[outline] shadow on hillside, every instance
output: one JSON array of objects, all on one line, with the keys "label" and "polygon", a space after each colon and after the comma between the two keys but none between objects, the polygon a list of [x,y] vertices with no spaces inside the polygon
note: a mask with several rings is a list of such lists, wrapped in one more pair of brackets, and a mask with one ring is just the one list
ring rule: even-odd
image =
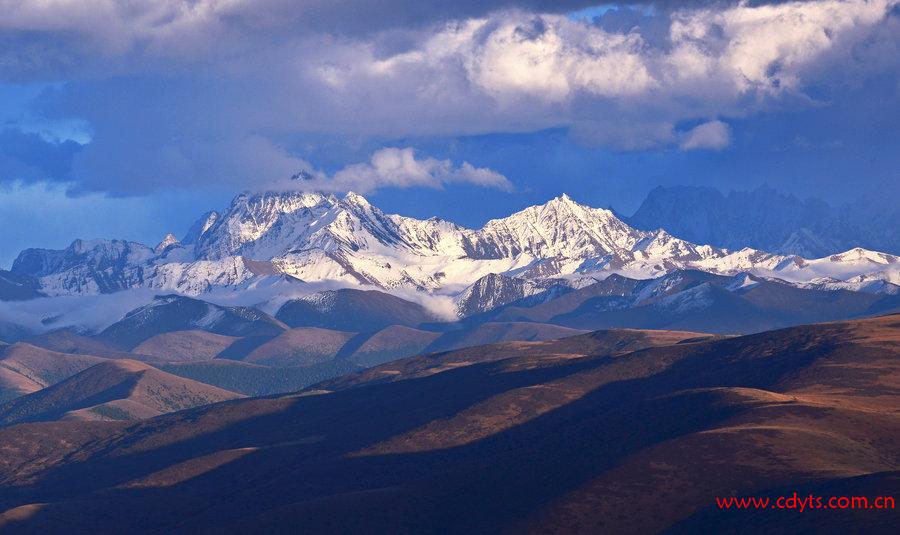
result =
[{"label": "shadow on hillside", "polygon": [[[759,353],[769,339],[761,336],[647,350],[636,353],[671,358],[674,364],[650,377],[610,382],[575,400],[523,423],[466,445],[417,453],[364,456],[347,455],[429,423],[450,418],[464,409],[506,391],[566,377],[577,383],[588,372],[616,360],[606,357],[582,359],[548,368],[504,373],[503,362],[473,365],[418,379],[360,387],[323,396],[231,402],[234,408],[243,403],[273,404],[278,411],[237,422],[224,421],[221,428],[195,429],[196,437],[135,454],[119,455],[116,450],[150,439],[172,421],[192,425],[208,425],[201,416],[222,406],[181,413],[134,426],[126,440],[82,463],[60,466],[30,488],[4,489],[0,494],[4,508],[24,503],[52,502],[32,516],[28,525],[63,530],[66,526],[113,526],[124,531],[222,530],[303,531],[452,532],[496,531],[601,474],[634,452],[676,437],[706,429],[736,415],[741,407],[718,404],[710,395],[667,396],[676,391],[705,387],[738,386],[765,389],[834,348],[833,342],[813,344],[808,336],[780,342],[774,352]],[[259,448],[228,463],[170,486],[140,489],[115,487],[175,464],[219,450],[245,447]]]}]

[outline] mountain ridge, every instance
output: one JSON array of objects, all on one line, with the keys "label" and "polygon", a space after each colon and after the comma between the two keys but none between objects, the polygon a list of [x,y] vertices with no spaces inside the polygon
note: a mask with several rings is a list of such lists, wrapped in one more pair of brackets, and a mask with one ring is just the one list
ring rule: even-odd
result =
[{"label": "mountain ridge", "polygon": [[119,359],[102,361],[62,381],[0,405],[0,425],[9,425],[25,422],[72,418],[82,420],[119,420],[142,419],[165,413],[243,397],[239,394],[206,384],[173,375],[136,360]]},{"label": "mountain ridge", "polygon": [[743,271],[802,284],[830,284],[832,288],[879,290],[882,285],[900,283],[900,260],[896,256],[855,248],[841,254],[815,259],[775,254],[749,248],[731,250],[689,242],[662,229],[638,230],[611,211],[579,204],[566,194],[487,223],[477,231],[435,218],[424,220],[384,213],[363,197],[351,192],[341,197],[330,194],[289,191],[239,194],[225,211],[204,213],[180,242],[170,235],[156,248],[123,240],[77,240],[64,250],[25,249],[14,262],[11,272],[25,285],[47,295],[93,295],[133,288],[146,288],[194,296],[212,292],[266,288],[273,295],[295,282],[294,290],[305,291],[303,285],[369,286],[387,291],[412,290],[441,295],[457,296],[485,276],[496,274],[539,283],[556,277],[576,286],[586,278],[594,280],[616,273],[639,278],[653,278],[677,269],[696,269],[719,274],[733,274]]},{"label": "mountain ridge", "polygon": [[728,248],[752,247],[782,254],[795,254],[808,257],[824,257],[858,246],[900,255],[900,236],[888,229],[900,227],[900,211],[873,195],[834,207],[817,198],[800,199],[792,195],[785,195],[766,185],[750,191],[731,191],[725,195],[716,188],[692,186],[657,187],[651,190],[633,216],[621,218],[634,227],[646,230],[665,228],[683,239]]}]

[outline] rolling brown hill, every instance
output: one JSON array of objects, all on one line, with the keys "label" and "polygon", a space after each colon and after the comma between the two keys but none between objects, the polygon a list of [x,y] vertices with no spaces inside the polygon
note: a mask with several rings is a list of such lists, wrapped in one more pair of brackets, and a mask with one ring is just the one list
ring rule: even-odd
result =
[{"label": "rolling brown hill", "polygon": [[214,359],[205,361],[166,363],[157,366],[164,371],[183,377],[249,396],[268,396],[296,392],[317,383],[357,371],[361,368],[349,359],[335,359],[323,363],[306,366],[266,366],[225,359]]},{"label": "rolling brown hill", "polygon": [[119,359],[105,361],[86,369],[59,383],[0,405],[0,426],[24,422],[64,419],[95,420],[135,420],[240,397],[241,395],[195,381],[170,374],[138,361]]},{"label": "rolling brown hill", "polygon": [[21,374],[4,367],[0,367],[0,403],[34,392],[43,388],[43,385]]},{"label": "rolling brown hill", "polygon": [[235,342],[239,338],[198,330],[187,330],[162,333],[145,340],[135,347],[131,352],[156,357],[167,362],[180,361],[192,361],[212,359]]},{"label": "rolling brown hill", "polygon": [[324,362],[332,359],[348,340],[353,337],[354,333],[333,330],[313,327],[297,327],[283,332],[276,337],[252,350],[249,354],[239,360],[246,362],[265,365],[284,366],[305,366]]},{"label": "rolling brown hill", "polygon": [[663,346],[714,337],[708,334],[678,331],[653,331],[630,329],[615,329],[599,331],[564,338],[530,342],[516,341],[469,347],[443,352],[422,355],[399,360],[322,383],[317,387],[333,391],[374,383],[391,382],[418,378],[457,368],[509,359],[553,359],[553,361],[577,359],[593,355],[617,355],[657,346]]},{"label": "rolling brown hill", "polygon": [[137,356],[136,352],[128,352],[107,343],[96,337],[87,336],[67,330],[58,330],[27,338],[25,341],[31,345],[62,353],[83,354],[107,358],[127,358],[143,360]]},{"label": "rolling brown hill", "polygon": [[541,323],[521,322],[488,322],[476,326],[445,333],[435,340],[425,350],[430,352],[443,351],[459,348],[511,341],[537,341],[550,340],[573,336],[587,332],[586,330]]},{"label": "rolling brown hill", "polygon": [[9,345],[0,346],[0,400],[4,401],[36,391],[61,381],[81,371],[106,360],[92,355],[75,355],[53,351],[22,342]]},{"label": "rolling brown hill", "polygon": [[424,352],[428,346],[442,334],[434,332],[421,330],[400,325],[393,325],[380,330],[362,340],[357,347],[352,348],[351,360],[363,366],[373,366],[401,358],[418,354]]},{"label": "rolling brown hill", "polygon": [[700,340],[669,335],[680,342],[628,352],[630,340],[653,335],[637,331],[594,334],[552,342],[512,343],[406,359],[316,387],[302,395],[234,401],[170,414],[126,426],[117,422],[24,424],[0,430],[0,505],[2,530],[52,533],[85,530],[141,532],[295,532],[461,533],[484,532],[749,532],[788,533],[800,526],[828,532],[894,533],[897,511],[813,511],[792,515],[712,511],[717,496],[742,496],[810,489],[861,489],[868,493],[896,494],[900,446],[900,316],[803,326],[739,337]]}]

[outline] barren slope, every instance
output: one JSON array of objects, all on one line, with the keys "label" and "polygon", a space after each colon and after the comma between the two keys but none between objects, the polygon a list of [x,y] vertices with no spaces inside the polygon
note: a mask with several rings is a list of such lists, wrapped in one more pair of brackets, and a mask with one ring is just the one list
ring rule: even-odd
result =
[{"label": "barren slope", "polygon": [[137,361],[120,359],[105,361],[89,368],[57,384],[0,405],[0,423],[7,425],[31,421],[44,421],[68,418],[92,420],[127,420],[148,418],[165,413],[241,397],[241,395],[195,381],[170,374]]},{"label": "barren slope", "polygon": [[0,399],[5,401],[21,395],[33,392],[63,380],[87,368],[104,361],[105,359],[90,355],[76,355],[52,351],[22,342],[0,347]]},{"label": "barren slope", "polygon": [[[761,494],[785,488],[851,488],[860,477],[889,484],[900,463],[900,316],[799,327],[741,337],[690,342],[626,352],[627,341],[653,336],[643,332],[621,331],[551,342],[504,344],[409,359],[370,370],[352,379],[322,385],[302,396],[241,400],[163,416],[131,426],[83,427],[67,423],[23,425],[0,430],[0,507],[6,527],[62,532],[80,529],[235,532],[350,531],[457,533],[510,531],[597,532],[655,531],[692,526],[694,515],[706,515],[716,496]],[[841,531],[847,520],[840,510],[755,518],[770,532],[790,531],[800,523]],[[888,532],[896,526],[896,511],[868,511],[854,518],[853,532]],[[716,518],[715,531],[741,531],[749,517],[738,514]]]},{"label": "barren slope", "polygon": [[235,342],[239,338],[198,330],[189,330],[162,333],[145,340],[133,349],[133,353],[142,354],[157,357],[162,360],[169,361],[183,361],[206,360],[213,358]]}]

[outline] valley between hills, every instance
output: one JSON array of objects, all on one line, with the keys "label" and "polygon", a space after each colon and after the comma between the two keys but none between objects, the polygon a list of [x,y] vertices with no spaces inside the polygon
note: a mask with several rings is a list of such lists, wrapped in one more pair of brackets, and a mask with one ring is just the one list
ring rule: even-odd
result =
[{"label": "valley between hills", "polygon": [[134,361],[109,359],[91,367],[16,408],[14,415],[37,414],[43,420],[0,428],[0,502],[2,531],[60,533],[74,529],[139,532],[224,532],[365,531],[423,533],[487,531],[645,532],[746,531],[749,525],[772,532],[811,531],[842,525],[887,534],[896,524],[896,510],[866,510],[789,512],[716,510],[715,496],[801,492],[888,495],[896,491],[900,466],[900,360],[900,317],[888,315],[874,318],[799,326],[738,337],[665,330],[611,329],[546,341],[508,342],[408,357],[318,383],[295,393],[259,398],[222,399],[222,391],[209,387],[194,391],[210,403],[138,421],[84,419],[64,405],[51,416],[48,408],[78,381],[78,393],[106,403],[124,381],[129,384],[122,406],[191,403],[189,382]]}]

